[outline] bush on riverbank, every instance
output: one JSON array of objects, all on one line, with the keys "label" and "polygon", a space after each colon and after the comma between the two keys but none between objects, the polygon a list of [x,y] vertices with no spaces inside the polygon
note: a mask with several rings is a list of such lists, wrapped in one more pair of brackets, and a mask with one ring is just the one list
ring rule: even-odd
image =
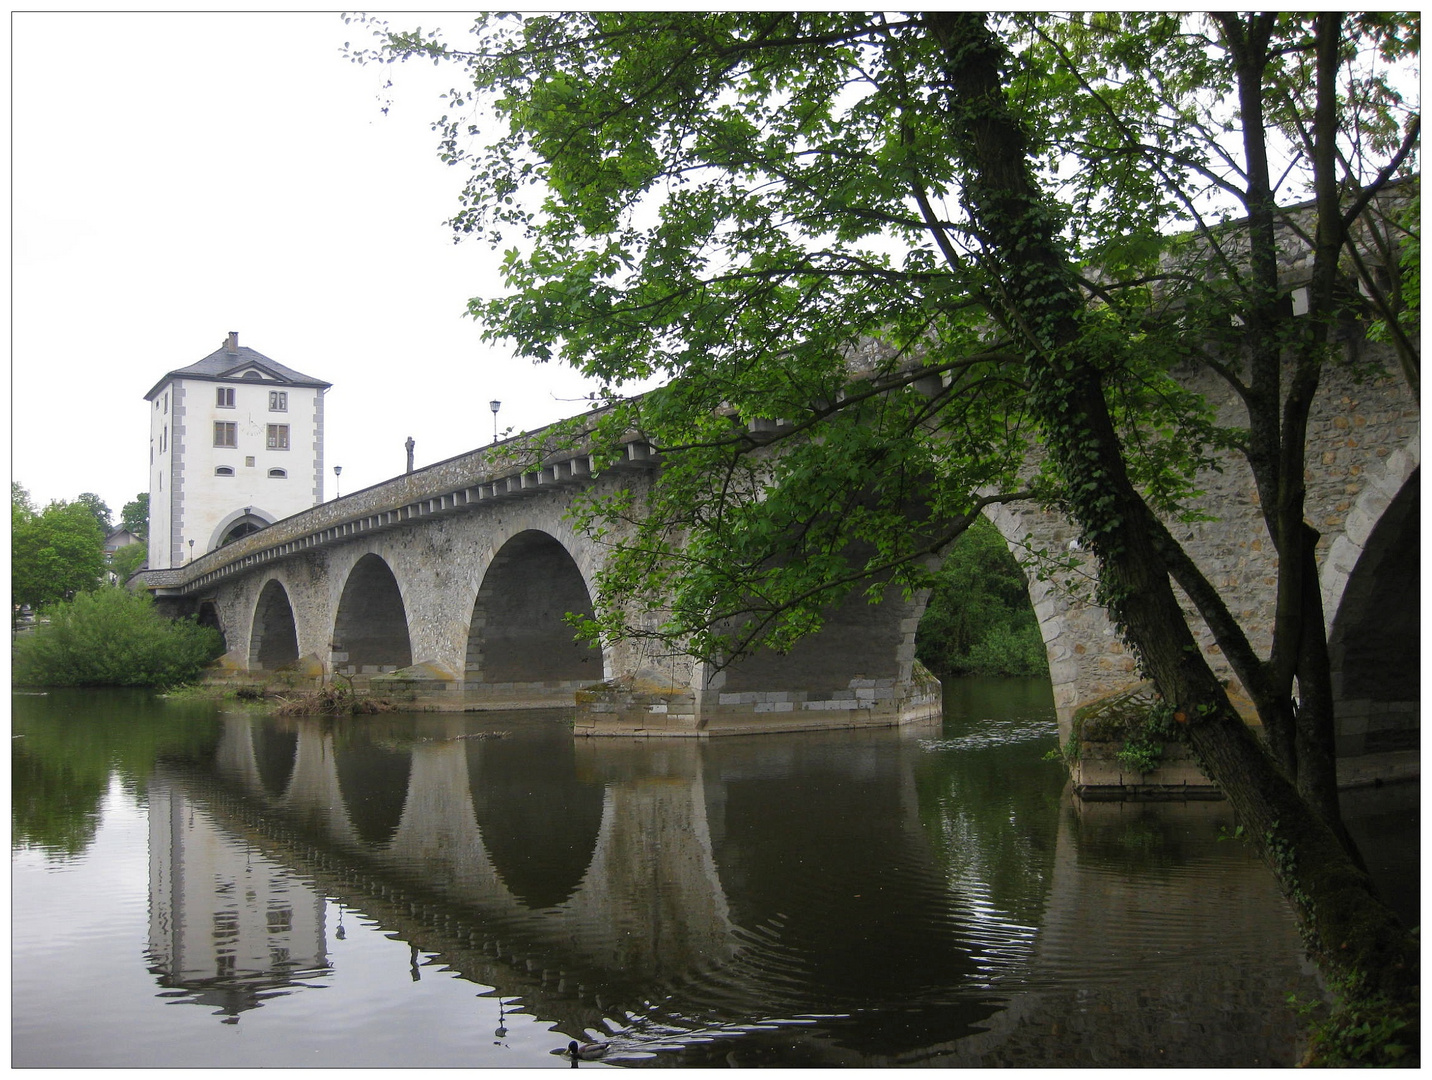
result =
[{"label": "bush on riverbank", "polygon": [[1027,593],[1025,576],[995,526],[981,518],[953,545],[940,570],[917,635],[917,658],[939,677],[970,675],[1023,676],[1048,674],[1045,649]]},{"label": "bush on riverbank", "polygon": [[12,681],[19,686],[135,686],[168,687],[191,681],[224,650],[220,633],[191,619],[170,620],[158,615],[148,594],[110,586],[49,608],[42,613],[49,619],[14,640]]}]

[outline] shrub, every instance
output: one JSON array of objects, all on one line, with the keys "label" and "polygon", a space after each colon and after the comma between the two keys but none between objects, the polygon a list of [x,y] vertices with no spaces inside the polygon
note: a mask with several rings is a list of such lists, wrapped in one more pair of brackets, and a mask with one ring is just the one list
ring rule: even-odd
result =
[{"label": "shrub", "polygon": [[168,687],[192,680],[223,650],[222,637],[217,630],[199,625],[192,619],[168,620],[157,613],[148,594],[112,587],[81,595],[45,610],[48,622],[40,622],[33,631],[15,639],[13,681],[21,685],[72,686],[143,686]]},{"label": "shrub", "polygon": [[981,518],[953,545],[940,570],[917,635],[917,658],[939,677],[967,675],[1039,675],[1047,673],[1046,652],[1028,596],[1024,574],[995,526]]},{"label": "shrub", "polygon": [[1004,676],[1024,676],[1045,674],[1047,670],[1047,659],[1045,647],[1037,625],[1030,616],[1027,620],[1019,618],[1017,613],[1012,613],[1009,622],[992,625],[983,638],[973,644],[966,656],[951,658],[952,673]]}]

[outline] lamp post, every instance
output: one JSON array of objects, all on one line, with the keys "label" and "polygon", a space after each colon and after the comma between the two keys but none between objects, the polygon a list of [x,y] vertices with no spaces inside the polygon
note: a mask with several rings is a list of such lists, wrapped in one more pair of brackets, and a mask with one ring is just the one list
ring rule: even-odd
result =
[{"label": "lamp post", "polygon": [[493,443],[495,445],[498,436],[497,417],[501,404],[500,400],[492,400],[490,403],[490,408],[493,415],[494,433]]},{"label": "lamp post", "polygon": [[340,481],[342,469],[342,465],[334,465],[333,470],[335,477],[335,499],[340,498],[341,494]]}]

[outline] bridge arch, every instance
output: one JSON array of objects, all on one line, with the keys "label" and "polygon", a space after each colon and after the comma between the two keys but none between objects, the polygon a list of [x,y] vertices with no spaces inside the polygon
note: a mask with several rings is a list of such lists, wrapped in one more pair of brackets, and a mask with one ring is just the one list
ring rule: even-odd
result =
[{"label": "bridge arch", "polygon": [[1396,500],[1407,494],[1411,485],[1417,485],[1420,468],[1420,433],[1415,433],[1404,444],[1381,460],[1362,489],[1344,521],[1340,533],[1332,537],[1320,570],[1320,584],[1324,602],[1323,607],[1330,624],[1340,617],[1351,575],[1362,561],[1372,535]]},{"label": "bridge arch", "polygon": [[549,532],[526,528],[507,539],[486,566],[472,607],[466,650],[465,681],[471,684],[596,683],[605,676],[601,650],[575,638],[575,629],[565,620],[568,612],[593,617],[594,609],[587,577],[568,548]]},{"label": "bridge arch", "polygon": [[[1420,724],[1420,469],[1415,469],[1390,499],[1381,484],[1366,488],[1349,520],[1348,530],[1336,541],[1324,566],[1325,596],[1330,583],[1335,590],[1335,608],[1329,605],[1328,649],[1333,681],[1338,752],[1344,755],[1414,747]],[[1356,550],[1356,560],[1345,574],[1339,561]]]},{"label": "bridge arch", "polygon": [[1031,545],[1054,554],[1080,552],[1076,528],[1065,519],[1032,505],[994,504],[983,510],[985,516],[994,524],[1025,571],[1027,589],[1045,647],[1062,740],[1068,737],[1075,709],[1092,695],[1089,688],[1106,685],[1109,679],[1136,680],[1135,661],[1126,651],[1105,611],[1093,603],[1079,602],[1065,574],[1033,574],[1028,565]]},{"label": "bridge arch", "polygon": [[370,551],[359,558],[348,573],[337,607],[332,640],[334,671],[345,674],[372,674],[407,667],[413,663],[406,608],[397,580],[387,561]]},{"label": "bridge arch", "polygon": [[279,580],[270,578],[263,586],[254,610],[248,655],[250,670],[274,670],[297,661],[299,657],[298,634],[292,605],[287,591]]}]

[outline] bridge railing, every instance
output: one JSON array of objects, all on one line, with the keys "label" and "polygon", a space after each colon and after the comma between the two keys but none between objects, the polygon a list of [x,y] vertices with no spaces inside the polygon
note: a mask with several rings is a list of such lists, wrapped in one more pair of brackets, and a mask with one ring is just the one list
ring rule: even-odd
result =
[{"label": "bridge railing", "polygon": [[[599,471],[588,448],[584,449],[568,435],[558,442],[550,438],[559,425],[551,425],[508,440],[462,454],[302,511],[174,568],[143,571],[136,579],[143,587],[160,594],[186,594],[237,572],[315,547],[343,541],[433,515],[459,512],[481,504],[589,482]],[[603,462],[600,469],[649,468],[658,464],[657,451],[634,431],[620,440],[617,460]],[[595,410],[577,419],[597,418],[604,410]]]}]

